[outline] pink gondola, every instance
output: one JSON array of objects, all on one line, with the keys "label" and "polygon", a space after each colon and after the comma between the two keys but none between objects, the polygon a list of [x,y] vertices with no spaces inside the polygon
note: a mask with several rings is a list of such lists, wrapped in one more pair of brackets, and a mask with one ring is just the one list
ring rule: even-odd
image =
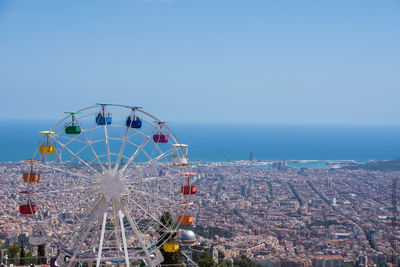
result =
[{"label": "pink gondola", "polygon": [[154,135],[153,136],[153,141],[156,143],[167,143],[169,139],[169,136],[168,135],[160,134],[156,134]]}]

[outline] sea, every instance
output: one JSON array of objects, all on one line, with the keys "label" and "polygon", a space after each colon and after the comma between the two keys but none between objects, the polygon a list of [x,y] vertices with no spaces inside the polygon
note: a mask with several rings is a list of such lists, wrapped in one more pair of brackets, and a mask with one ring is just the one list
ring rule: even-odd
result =
[{"label": "sea", "polygon": [[[189,159],[193,161],[214,162],[228,161],[249,160],[251,153],[254,160],[279,160],[284,158],[288,160],[354,160],[358,162],[365,162],[371,160],[388,160],[400,158],[400,126],[354,125],[334,125],[324,124],[318,125],[286,124],[215,123],[171,122],[167,125],[175,134],[180,142],[190,145]],[[54,120],[16,120],[6,119],[0,125],[0,161],[18,161],[31,158],[42,137],[39,131],[49,129],[58,121]]]}]

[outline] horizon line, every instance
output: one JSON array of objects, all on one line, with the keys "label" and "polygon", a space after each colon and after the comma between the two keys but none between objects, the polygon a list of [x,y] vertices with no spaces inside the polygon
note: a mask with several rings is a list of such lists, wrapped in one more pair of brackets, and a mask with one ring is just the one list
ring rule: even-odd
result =
[{"label": "horizon line", "polygon": [[[195,121],[181,120],[169,120],[170,123],[177,123],[182,124],[180,123],[195,124],[219,124],[230,125],[234,124],[245,125],[255,125],[259,126],[274,125],[280,125],[285,126],[289,125],[304,126],[359,126],[390,126],[395,127],[395,126],[399,127],[400,123],[386,123],[372,122],[368,123],[364,122],[359,123],[357,122],[294,122],[292,121],[284,122],[264,121],[266,122],[258,121],[213,121],[199,120]],[[61,118],[32,118],[14,117],[16,118],[10,117],[0,117],[1,120],[11,121],[15,120],[19,122],[22,121],[29,122],[33,122],[37,121],[46,122],[54,121],[56,124]]]}]

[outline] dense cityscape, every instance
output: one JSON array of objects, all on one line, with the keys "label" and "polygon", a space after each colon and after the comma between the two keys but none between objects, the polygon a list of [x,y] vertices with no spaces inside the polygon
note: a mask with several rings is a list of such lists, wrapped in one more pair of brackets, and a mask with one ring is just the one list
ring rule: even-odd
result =
[{"label": "dense cityscape", "polygon": [[[192,169],[197,173],[194,178],[198,190],[195,200],[195,222],[189,227],[197,234],[198,246],[208,249],[218,262],[216,251],[223,252],[228,262],[244,254],[254,262],[266,266],[335,266],[345,264],[352,266],[381,266],[392,258],[392,179],[399,176],[399,171],[376,171],[357,169],[347,169],[345,165],[313,169],[288,167],[285,161],[264,162],[241,161],[233,162],[194,163]],[[0,192],[3,204],[0,208],[0,243],[10,245],[17,242],[21,236],[29,236],[32,230],[28,217],[21,216],[18,209],[18,190],[22,190],[21,175],[27,164],[19,162],[3,162],[0,166],[2,185]],[[68,193],[64,196],[58,196],[61,202],[65,198],[72,202],[75,196]]]}]

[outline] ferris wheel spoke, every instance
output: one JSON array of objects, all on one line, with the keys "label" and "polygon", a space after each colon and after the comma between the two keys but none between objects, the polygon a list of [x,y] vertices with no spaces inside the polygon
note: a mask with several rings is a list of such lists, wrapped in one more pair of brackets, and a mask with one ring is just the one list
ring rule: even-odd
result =
[{"label": "ferris wheel spoke", "polygon": [[[152,134],[155,130],[155,126],[153,125],[149,122],[145,120],[142,121],[145,122],[146,125],[149,125],[146,130],[144,130],[140,131],[136,129],[132,129],[133,131],[133,132],[128,138],[128,139],[132,139],[133,137],[138,136],[146,137]],[[146,133],[148,130],[148,134]]]},{"label": "ferris wheel spoke", "polygon": [[85,175],[77,173],[78,172],[72,172],[59,168],[55,167],[50,165],[44,164],[38,161],[39,162],[35,162],[35,164],[42,167],[51,169],[53,170],[62,172],[68,174],[78,177],[86,178],[87,179],[91,179],[91,178]]},{"label": "ferris wheel spoke", "polygon": [[72,191],[76,191],[86,189],[94,189],[94,188],[96,185],[97,184],[93,184],[89,186],[83,186],[71,188],[65,189],[54,190],[52,191],[35,192],[36,195],[46,195],[58,193],[62,193]]},{"label": "ferris wheel spoke", "polygon": [[105,123],[104,127],[105,139],[107,154],[108,165],[108,169],[111,169],[111,165],[110,150],[109,141],[108,130],[107,123]]},{"label": "ferris wheel spoke", "polygon": [[[65,139],[68,140],[65,144],[64,142],[64,146],[67,146],[75,141],[76,142],[78,142],[82,144],[87,144],[76,153],[77,154],[78,154],[85,149],[88,145],[87,143],[82,141],[78,139],[79,136],[77,135],[73,138],[72,138],[65,136],[61,136],[60,133],[61,131],[58,132],[53,135],[55,136],[51,136],[52,139],[56,141],[58,140],[54,138],[57,137],[61,139]],[[61,153],[64,148],[63,146],[63,149],[58,153]],[[60,142],[62,141],[57,141]]]},{"label": "ferris wheel spoke", "polygon": [[[67,232],[71,234],[69,236],[74,233],[74,229],[71,228],[70,225],[65,222],[59,215],[61,212],[57,214],[56,213],[57,222],[61,222],[68,231]],[[59,233],[54,233],[53,229],[49,228],[50,229],[52,233],[56,234],[56,238],[62,243],[64,243],[63,240],[64,239],[65,241],[66,237],[65,236],[63,237],[58,234]],[[53,215],[52,217],[51,215],[49,219],[45,220],[44,221],[42,217],[42,219],[43,221],[48,222],[49,226],[51,224],[52,220]],[[47,227],[47,224],[46,225]]]},{"label": "ferris wheel spoke", "polygon": [[75,120],[80,128],[82,129],[81,133],[82,133],[86,140],[88,145],[89,145],[95,158],[97,159],[97,161],[103,170],[105,169],[103,165],[99,159],[96,152],[93,147],[91,142],[87,136],[85,130],[83,130],[79,121],[76,117]]},{"label": "ferris wheel spoke", "polygon": [[78,136],[76,136],[73,138],[65,136],[59,135],[62,133],[63,129],[62,129],[58,131],[53,134],[54,136],[52,136],[53,139],[55,135],[57,137],[68,140],[67,144],[68,144],[74,141],[81,142],[83,142],[78,139]]},{"label": "ferris wheel spoke", "polygon": [[73,249],[73,254],[67,267],[71,267],[73,263],[80,248],[82,247],[83,243],[87,237],[91,228],[92,228],[94,222],[97,216],[100,216],[99,211],[100,211],[99,206],[104,199],[104,197],[100,197],[102,198],[99,198],[91,212],[87,218],[86,223],[81,226],[83,227],[79,230],[78,234],[78,238],[74,243],[72,247]]},{"label": "ferris wheel spoke", "polygon": [[127,127],[121,146],[116,163],[115,162],[114,172],[116,172],[117,171],[121,160],[123,156],[123,154],[125,147],[126,141],[129,133],[129,129],[132,127]]},{"label": "ferris wheel spoke", "polygon": [[[51,229],[53,228],[49,226],[51,225],[45,224],[45,228],[55,236],[56,239],[61,243],[63,243],[61,238],[58,233],[53,230],[55,229]],[[45,229],[42,227],[40,228],[43,230]],[[45,232],[47,231],[42,231]]]},{"label": "ferris wheel spoke", "polygon": [[97,170],[96,170],[85,161],[78,156],[77,154],[72,151],[65,145],[56,139],[54,139],[56,142],[70,153],[82,163],[90,169],[95,173],[98,175],[100,175]]},{"label": "ferris wheel spoke", "polygon": [[[127,267],[129,267],[129,257],[127,245],[127,242],[124,228],[123,215],[121,208],[121,203],[120,206],[118,210],[119,221],[121,232],[122,239],[123,243],[123,247],[125,256],[125,260],[127,265]],[[141,238],[140,236],[139,238]]]},{"label": "ferris wheel spoke", "polygon": [[[152,262],[150,252],[149,254],[148,248],[145,243],[139,230],[136,223],[134,221],[130,215],[130,214],[126,209],[124,201],[122,201],[120,205],[121,205],[122,211],[125,215],[133,231],[141,246],[147,257],[148,261]],[[121,222],[122,220],[122,215],[121,217]]]},{"label": "ferris wheel spoke", "polygon": [[73,236],[75,234],[74,230],[76,229],[72,229],[70,225],[65,222],[62,218],[58,217],[57,218],[57,219],[59,222],[60,220],[63,225],[63,227],[67,228],[68,231],[67,232],[66,236],[63,237],[64,240],[69,240],[71,236]]},{"label": "ferris wheel spoke", "polygon": [[157,218],[150,213],[144,208],[139,204],[131,198],[129,198],[130,201],[146,214],[161,226],[165,228],[166,229],[170,229],[165,225]]},{"label": "ferris wheel spoke", "polygon": [[[155,158],[154,158],[148,154],[145,150],[142,149],[142,152],[149,161],[146,163],[154,163],[164,158],[169,155],[172,151],[172,149],[171,149],[167,151],[161,155],[160,155]],[[135,146],[137,145],[129,141],[126,141],[129,143]]]},{"label": "ferris wheel spoke", "polygon": [[148,163],[154,163],[159,161],[163,159],[172,153],[173,149],[170,149],[166,151],[167,152],[162,153],[156,157],[151,159]]},{"label": "ferris wheel spoke", "polygon": [[122,174],[129,165],[138,155],[141,152],[145,146],[150,140],[150,136],[147,136],[146,140],[140,145],[129,159],[125,164],[119,171]]},{"label": "ferris wheel spoke", "polygon": [[117,202],[115,198],[113,198],[112,201],[114,226],[114,231],[117,242],[117,247],[120,252],[121,250],[120,231],[120,227],[117,212]]},{"label": "ferris wheel spoke", "polygon": [[[98,216],[96,226],[93,237],[93,244],[98,244],[99,238],[101,238],[101,233],[100,233],[102,226],[101,228],[103,218],[102,216]],[[106,211],[106,201],[104,201],[100,207],[100,211],[99,214],[104,214]],[[95,247],[93,247],[93,252],[95,251]]]},{"label": "ferris wheel spoke", "polygon": [[139,193],[146,196],[147,197],[154,198],[160,200],[164,202],[175,203],[175,201],[171,201],[170,199],[161,197],[154,194],[154,195],[140,190],[130,189],[130,191],[137,193]]},{"label": "ferris wheel spoke", "polygon": [[89,194],[90,195],[86,197],[81,199],[78,201],[73,202],[71,205],[67,206],[66,205],[62,207],[62,208],[55,211],[52,216],[57,216],[57,217],[63,212],[68,210],[72,210],[79,206],[83,203],[85,203],[89,201],[91,199],[93,199],[93,195]]},{"label": "ferris wheel spoke", "polygon": [[154,158],[153,158],[150,156],[144,150],[143,152],[149,161],[144,165],[143,165],[135,170],[137,171],[140,171],[148,167],[148,164],[152,164],[157,162],[163,159],[168,156],[168,155],[172,153],[173,149],[171,149],[167,151]]},{"label": "ferris wheel spoke", "polygon": [[[132,181],[130,181],[127,179],[125,179],[129,181],[127,184],[129,185],[133,185],[144,182],[150,182],[166,180],[175,180],[181,178],[178,176],[155,176],[153,177],[148,177],[140,179],[136,179]],[[126,177],[128,178],[130,177]]]},{"label": "ferris wheel spoke", "polygon": [[[105,202],[102,208],[103,217],[102,219],[102,223],[100,236],[100,240],[96,262],[96,267],[99,267],[103,248],[103,245],[105,233],[105,229],[107,218],[107,211],[106,204]],[[97,243],[96,241],[95,244]],[[100,219],[100,216],[99,217]]]}]

